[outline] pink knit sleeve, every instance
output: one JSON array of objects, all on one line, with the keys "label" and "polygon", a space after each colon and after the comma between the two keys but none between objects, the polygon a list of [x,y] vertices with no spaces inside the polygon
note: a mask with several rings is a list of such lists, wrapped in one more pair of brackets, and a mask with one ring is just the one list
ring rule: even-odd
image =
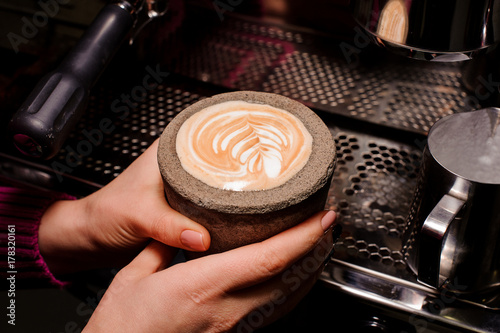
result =
[{"label": "pink knit sleeve", "polygon": [[48,207],[57,200],[71,200],[75,198],[66,194],[33,190],[29,189],[0,186],[0,275],[2,279],[15,277],[16,285],[26,287],[53,286],[61,288],[68,284],[55,278],[48,268],[39,251],[38,244],[38,229],[41,218]]}]

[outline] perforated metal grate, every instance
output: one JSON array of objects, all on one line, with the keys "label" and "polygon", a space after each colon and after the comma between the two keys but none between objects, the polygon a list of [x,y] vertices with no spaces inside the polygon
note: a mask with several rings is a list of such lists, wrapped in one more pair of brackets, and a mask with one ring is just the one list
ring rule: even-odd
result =
[{"label": "perforated metal grate", "polygon": [[[400,238],[416,181],[421,154],[417,148],[340,127],[333,123],[329,127],[335,139],[338,160],[327,202],[327,207],[338,212],[338,222],[344,226],[342,238],[337,242],[335,258],[358,264],[368,261],[377,269],[384,271],[395,269],[400,273],[405,274],[404,263],[402,259]],[[86,140],[84,133],[96,128],[102,119],[109,116],[117,130],[103,136],[102,144],[95,147],[90,155],[82,158],[81,163],[72,171],[72,176],[85,178],[104,185],[118,175],[157,138],[161,135],[164,127],[182,110],[199,99],[207,97],[173,81],[160,85],[152,91],[123,119],[108,110],[118,94],[104,87],[97,89],[91,99],[90,108],[93,112],[88,112],[68,141],[67,147],[76,147],[81,140]],[[64,148],[55,159],[64,164],[69,152]]]},{"label": "perforated metal grate", "polygon": [[346,99],[350,96],[350,90],[355,89],[355,80],[360,77],[348,68],[342,65],[338,60],[312,54],[305,52],[294,51],[286,57],[286,61],[277,66],[273,71],[266,79],[262,86],[263,91],[278,93],[297,100],[323,108],[329,109],[346,103]]},{"label": "perforated metal grate", "polygon": [[381,272],[410,279],[401,251],[401,238],[417,179],[420,163],[421,151],[417,148],[332,126],[331,130],[335,137],[338,161],[328,199],[327,207],[338,212],[338,221],[343,227],[343,234],[335,246],[336,250],[334,258],[364,266],[368,266]]},{"label": "perforated metal grate", "polygon": [[156,89],[149,92],[134,108],[130,107],[128,111],[111,112],[113,102],[120,93],[104,86],[97,88],[90,99],[89,110],[84,116],[64,146],[54,160],[66,165],[69,152],[68,148],[75,151],[82,140],[89,140],[84,131],[90,132],[99,128],[99,122],[104,118],[110,119],[114,130],[109,133],[103,133],[102,142],[98,145],[94,146],[91,153],[86,156],[81,156],[81,162],[72,170],[71,175],[85,179],[90,179],[95,183],[104,185],[117,176],[159,137],[168,123],[181,111],[189,105],[200,99],[200,95],[185,90],[181,87],[177,87],[172,82],[172,85],[161,84]]},{"label": "perforated metal grate", "polygon": [[[319,110],[351,117],[378,124],[425,135],[435,121],[446,115],[471,109],[469,93],[461,86],[461,64],[431,63],[400,58],[379,51],[372,54],[373,48],[358,49],[359,54],[354,62],[344,56],[340,47],[343,43],[354,47],[354,41],[341,41],[307,32],[281,28],[261,23],[248,22],[239,18],[229,17],[222,22],[205,22],[210,13],[191,13],[193,22],[188,21],[177,33],[182,44],[169,44],[166,56],[171,64],[170,70],[192,78],[239,90],[256,90],[278,93],[300,101]],[[205,23],[213,28],[204,33],[198,31],[194,38],[189,31],[192,24],[200,25]],[[172,49],[183,49],[176,56],[170,54]]]}]

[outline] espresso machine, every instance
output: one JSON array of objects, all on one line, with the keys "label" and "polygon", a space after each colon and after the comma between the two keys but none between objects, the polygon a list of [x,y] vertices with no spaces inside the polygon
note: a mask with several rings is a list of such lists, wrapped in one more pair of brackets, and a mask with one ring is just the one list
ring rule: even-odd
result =
[{"label": "espresso machine", "polygon": [[[38,28],[39,32],[13,56],[12,45],[1,45],[16,67],[4,71],[6,110],[1,117],[5,145],[0,149],[0,173],[2,181],[67,192],[77,196],[85,195],[105,185],[122,171],[154,141],[178,112],[198,100],[222,92],[238,90],[254,90],[277,93],[300,101],[318,113],[329,127],[336,141],[338,162],[330,190],[327,208],[336,210],[344,232],[335,245],[336,251],[313,289],[291,314],[262,331],[267,332],[325,330],[340,332],[500,332],[500,290],[495,285],[492,292],[465,295],[440,283],[436,285],[420,276],[409,258],[407,230],[422,172],[422,163],[429,133],[436,122],[449,116],[494,107],[498,104],[497,44],[500,38],[500,1],[369,0],[257,1],[171,1],[167,2],[137,1],[110,3],[96,0],[90,17],[105,17],[110,5],[121,16],[126,9],[125,19],[110,19],[107,30],[87,18],[81,21],[74,18],[71,6],[61,5],[54,21]],[[68,92],[54,83],[54,75],[74,74],[74,65],[85,76],[84,86],[74,87],[62,109],[50,109],[52,116],[43,119],[58,119],[59,132],[40,132],[24,127],[27,118],[38,113],[29,107],[51,99],[46,86]],[[79,50],[82,34],[91,46],[96,30],[116,34],[103,50],[105,61],[91,64],[92,71],[86,71],[81,60],[75,61],[74,50]],[[68,317],[83,326],[89,315],[75,309],[92,309],[90,300],[98,299],[102,287],[82,282],[82,289],[71,294]],[[1,6],[12,20],[21,23],[43,10],[33,3],[31,12],[8,3]],[[147,75],[156,79],[154,90],[143,84]],[[63,323],[52,320],[50,329],[57,330]],[[109,120],[113,127],[101,127],[103,120]],[[22,36],[22,26],[10,30]],[[47,123],[35,129],[53,129]],[[39,316],[54,317],[42,311]]]}]

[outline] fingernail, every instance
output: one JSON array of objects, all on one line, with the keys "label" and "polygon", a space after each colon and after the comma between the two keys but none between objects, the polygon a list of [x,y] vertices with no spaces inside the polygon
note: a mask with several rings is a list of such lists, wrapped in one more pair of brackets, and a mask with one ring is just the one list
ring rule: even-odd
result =
[{"label": "fingernail", "polygon": [[332,225],[335,219],[336,213],[333,211],[329,211],[322,217],[321,222],[321,224],[323,231],[327,231]]},{"label": "fingernail", "polygon": [[201,233],[191,230],[185,230],[180,234],[180,239],[182,244],[189,249],[196,251],[205,251],[206,249],[203,242],[203,236]]}]

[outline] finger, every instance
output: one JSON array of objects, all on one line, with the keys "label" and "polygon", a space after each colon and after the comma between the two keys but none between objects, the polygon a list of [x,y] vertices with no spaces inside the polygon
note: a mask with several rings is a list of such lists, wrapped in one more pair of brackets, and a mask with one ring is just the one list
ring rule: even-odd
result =
[{"label": "finger", "polygon": [[159,172],[157,162],[157,152],[159,140],[157,139],[130,165],[142,171],[139,173],[131,171],[130,167],[125,169],[118,177],[129,177],[133,180],[139,178],[139,180],[149,182],[151,175],[156,173],[159,177]]},{"label": "finger", "polygon": [[139,279],[164,269],[170,264],[174,257],[176,252],[169,246],[153,240],[131,261],[129,265],[122,269],[122,275],[126,275],[135,279]]},{"label": "finger", "polygon": [[242,319],[237,326],[240,330],[251,328],[252,330],[270,323],[288,312],[295,307],[298,302],[307,294],[317,280],[323,269],[325,258],[328,257],[333,249],[333,240],[332,233],[330,230],[319,244],[305,256],[282,273],[269,280],[257,285],[234,292],[229,294],[234,302],[236,297],[238,304],[237,308]]},{"label": "finger", "polygon": [[[266,326],[287,314],[303,299],[312,288],[316,282],[320,274],[321,270],[314,274],[309,276],[304,280],[301,281],[300,288],[291,293],[285,293],[280,287],[273,287],[281,282],[273,283],[259,291],[254,290],[257,288],[244,289],[238,297],[240,306],[235,307],[240,313],[240,320],[235,326],[236,332],[249,332],[262,327]],[[276,277],[269,281],[279,280],[281,277]]]},{"label": "finger", "polygon": [[[221,289],[228,292],[258,284],[271,278],[284,271],[314,248],[325,235],[325,231],[331,228],[335,219],[335,212],[319,212],[304,222],[277,235],[262,242],[249,245],[219,254],[202,258],[198,261],[199,269],[207,278],[204,282],[211,284],[216,281]],[[214,266],[222,268],[213,272]]]},{"label": "finger", "polygon": [[[132,193],[139,192],[147,193],[147,200],[139,201],[133,198],[128,199],[134,206],[132,210],[134,213],[131,218],[139,234],[143,237],[151,238],[168,245],[190,251],[206,251],[210,246],[210,235],[204,227],[171,208],[167,202],[163,190],[163,186],[157,160],[158,140],[155,140],[142,155],[134,161],[132,165],[128,168],[119,176],[129,187],[128,191]],[[136,191],[129,190],[135,187]],[[141,173],[136,171],[141,169]]]},{"label": "finger", "polygon": [[262,283],[236,291],[240,295],[248,295],[249,298],[253,298],[259,305],[272,300],[279,294],[281,298],[294,294],[308,284],[311,278],[316,280],[324,267],[325,259],[329,258],[333,250],[334,246],[332,233],[330,230],[325,237],[310,251],[303,257],[278,275]]},{"label": "finger", "polygon": [[207,251],[210,245],[210,234],[204,227],[192,220],[169,207],[166,201],[162,202],[158,202],[157,207],[152,207],[151,212],[160,212],[146,220],[150,221],[148,236],[170,246],[180,248],[191,251]]},{"label": "finger", "polygon": [[133,182],[138,182],[143,185],[148,183],[156,189],[155,195],[149,198],[148,205],[141,205],[137,207],[135,220],[142,222],[137,224],[143,236],[155,239],[170,246],[191,251],[206,251],[210,245],[210,234],[204,227],[176,211],[169,206],[165,198],[163,190],[163,185],[158,167],[157,159],[158,139],[134,162],[134,166],[143,171],[139,174],[133,173]]}]

